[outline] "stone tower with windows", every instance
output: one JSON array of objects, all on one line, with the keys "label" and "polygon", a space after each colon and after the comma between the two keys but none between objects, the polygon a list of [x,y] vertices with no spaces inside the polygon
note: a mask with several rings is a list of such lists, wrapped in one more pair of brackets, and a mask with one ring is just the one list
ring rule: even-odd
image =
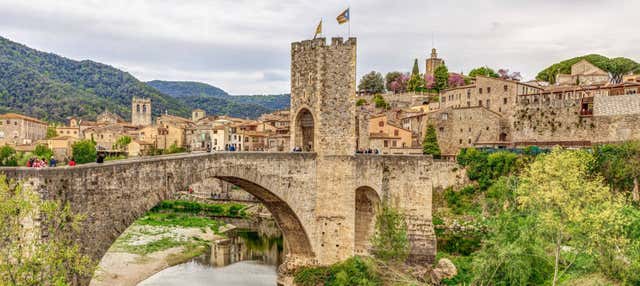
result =
[{"label": "stone tower with windows", "polygon": [[341,38],[333,38],[328,45],[323,37],[312,40],[292,43],[291,52],[291,147],[300,147],[305,151],[312,151],[322,155],[349,155],[354,154],[356,147],[356,115],[355,104],[356,78],[356,38],[350,38],[345,41]]},{"label": "stone tower with windows", "polygon": [[437,52],[435,48],[432,48],[431,54],[429,58],[426,59],[426,65],[425,74],[433,77],[436,69],[437,68],[442,65],[446,65],[443,59],[439,58]]},{"label": "stone tower with windows", "polygon": [[132,125],[143,126],[151,125],[151,100],[146,98],[141,98],[133,97],[132,102],[132,112],[131,119]]}]

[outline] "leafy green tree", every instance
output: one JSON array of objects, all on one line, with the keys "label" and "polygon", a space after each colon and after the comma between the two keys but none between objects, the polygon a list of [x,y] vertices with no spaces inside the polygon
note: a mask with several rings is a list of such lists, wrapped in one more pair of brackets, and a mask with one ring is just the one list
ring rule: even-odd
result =
[{"label": "leafy green tree", "polygon": [[423,76],[419,74],[412,74],[407,84],[407,90],[410,91],[414,91],[416,92],[421,91],[425,89],[425,80]]},{"label": "leafy green tree", "polygon": [[125,150],[128,145],[132,142],[132,138],[129,136],[128,136],[125,135],[118,138],[112,147],[117,150]]},{"label": "leafy green tree", "polygon": [[365,99],[361,98],[356,101],[356,106],[361,106],[367,104],[367,101]]},{"label": "leafy green tree", "polygon": [[441,155],[441,151],[438,144],[437,136],[436,131],[434,125],[430,124],[431,125],[428,125],[423,143],[423,154],[437,156]]},{"label": "leafy green tree", "polygon": [[441,65],[436,68],[434,72],[435,82],[435,87],[434,85],[435,90],[440,91],[444,90],[444,89],[448,88],[449,73],[447,68],[445,65]]},{"label": "leafy green tree", "polygon": [[48,139],[53,138],[58,136],[55,126],[49,125],[47,128],[46,139]]},{"label": "leafy green tree", "polygon": [[610,59],[601,55],[595,54],[589,54],[591,55],[582,56],[573,58],[559,62],[548,67],[538,73],[536,79],[548,82],[552,84],[555,83],[557,74],[570,74],[572,65],[584,59],[585,60],[599,68],[610,73],[613,82],[618,82],[625,73],[640,70],[640,64],[636,63],[636,62],[626,58],[618,58]]},{"label": "leafy green tree", "polygon": [[418,62],[418,59],[415,59],[414,62],[411,75],[412,77],[415,76],[416,76],[420,74]]},{"label": "leafy green tree", "polygon": [[609,60],[606,65],[606,70],[610,73],[611,81],[614,83],[621,83],[624,75],[634,72],[640,71],[640,65],[634,61],[627,58],[620,57],[614,58]]},{"label": "leafy green tree", "polygon": [[370,73],[364,75],[360,81],[358,87],[359,91],[366,91],[367,93],[374,94],[383,93],[385,89],[385,81],[380,72],[371,71]]},{"label": "leafy green tree", "polygon": [[396,209],[391,206],[385,198],[381,204],[380,209],[376,216],[375,233],[371,239],[372,247],[372,252],[374,256],[384,261],[392,261],[403,262],[408,256],[410,248],[407,233],[407,226],[405,216]]},{"label": "leafy green tree", "polygon": [[610,257],[622,254],[617,249],[625,249],[629,242],[624,236],[624,226],[629,223],[622,210],[624,205],[621,197],[610,193],[600,177],[592,177],[589,168],[594,162],[593,155],[585,151],[566,151],[555,149],[549,154],[539,156],[523,173],[517,189],[518,209],[536,219],[534,228],[541,239],[552,246],[554,266],[552,285],[557,285],[562,275],[572,266],[561,264],[566,255],[561,249],[566,245],[571,246],[576,254],[585,253],[589,254],[596,253],[600,257]]},{"label": "leafy green tree", "polygon": [[471,77],[475,77],[479,75],[482,76],[497,78],[500,77],[498,73],[494,70],[488,67],[479,67],[471,70],[468,76]]},{"label": "leafy green tree", "polygon": [[[0,285],[74,285],[77,279],[89,279],[93,273],[95,263],[87,256],[82,254],[79,247],[73,238],[79,231],[82,216],[72,213],[70,206],[51,201],[41,201],[39,194],[20,183],[8,182],[4,174],[0,178]],[[47,239],[41,239],[37,233],[38,229],[46,231]],[[40,218],[40,228],[27,227]]]},{"label": "leafy green tree", "polygon": [[17,166],[17,162],[15,156],[16,156],[16,152],[14,148],[8,145],[3,145],[5,146],[0,147],[0,166]]},{"label": "leafy green tree", "polygon": [[39,158],[46,158],[47,160],[53,157],[53,152],[47,145],[43,144],[37,144],[33,152],[33,155],[37,156]]},{"label": "leafy green tree", "polygon": [[595,169],[602,174],[607,181],[614,192],[621,192],[630,193],[634,202],[640,202],[640,141],[631,141],[620,144],[606,144],[594,148],[595,160]]},{"label": "leafy green tree", "polygon": [[168,154],[181,153],[186,152],[186,149],[182,147],[178,147],[176,143],[174,143],[169,146],[169,148],[163,153]]},{"label": "leafy green tree", "polygon": [[95,162],[97,158],[97,154],[96,145],[94,141],[90,140],[82,140],[78,141],[72,145],[72,152],[74,160],[77,164],[81,164]]},{"label": "leafy green tree", "polygon": [[385,78],[386,90],[391,91],[395,90],[392,87],[392,83],[396,82],[403,74],[403,73],[396,71],[392,72],[390,72],[386,74]]}]

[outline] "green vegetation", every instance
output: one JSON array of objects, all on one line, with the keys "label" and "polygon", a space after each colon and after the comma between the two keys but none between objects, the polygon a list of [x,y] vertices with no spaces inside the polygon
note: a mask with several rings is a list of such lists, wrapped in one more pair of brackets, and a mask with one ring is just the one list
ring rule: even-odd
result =
[{"label": "green vegetation", "polygon": [[399,78],[403,76],[404,75],[400,72],[396,71],[394,72],[390,72],[385,75],[385,84],[386,90],[391,91],[393,91],[392,83],[397,81]]},{"label": "green vegetation", "polygon": [[126,135],[118,138],[112,147],[113,149],[118,150],[126,150],[127,146],[131,143],[132,139],[130,136],[126,136]]},{"label": "green vegetation", "polygon": [[186,148],[182,147],[178,147],[176,143],[172,143],[168,148],[163,151],[163,154],[168,154],[183,153],[187,151]]},{"label": "green vegetation", "polygon": [[442,282],[448,285],[470,284],[479,285],[582,285],[591,278],[605,284],[637,285],[640,280],[640,210],[632,204],[633,180],[640,165],[630,162],[637,158],[637,141],[623,144],[598,146],[592,150],[554,150],[546,155],[532,147],[519,154],[504,151],[492,153],[470,149],[462,150],[457,161],[464,166],[473,184],[458,190],[449,189],[434,195],[434,220],[440,255],[451,259],[460,273],[455,277]]},{"label": "green vegetation", "polygon": [[326,266],[310,268],[303,268],[295,273],[294,281],[297,285],[306,286],[315,286],[319,285],[332,286],[345,286],[356,285],[361,286],[378,285],[382,285],[382,280],[377,272],[377,268],[375,263],[369,259],[358,257],[353,257],[345,261],[330,266]]},{"label": "green vegetation", "polygon": [[367,101],[365,99],[361,98],[356,101],[356,106],[361,106],[367,104]]},{"label": "green vegetation", "polygon": [[382,95],[378,94],[373,97],[373,100],[376,108],[388,109],[390,106],[385,100]]},{"label": "green vegetation", "polygon": [[48,160],[52,158],[50,157],[53,157],[53,152],[47,145],[43,144],[37,144],[32,154],[39,158],[44,158]]},{"label": "green vegetation", "polygon": [[244,217],[247,215],[244,211],[245,205],[235,203],[215,204],[210,204],[179,200],[167,200],[160,203],[150,210],[152,212],[157,213],[163,211],[169,211],[201,215],[212,216]]},{"label": "green vegetation", "polygon": [[407,90],[417,92],[426,91],[425,84],[425,80],[422,74],[412,74],[409,79],[407,83]]},{"label": "green vegetation", "polygon": [[56,128],[56,126],[50,125],[47,128],[46,139],[48,139],[53,138],[58,136]]},{"label": "green vegetation", "polygon": [[38,51],[0,37],[0,60],[3,64],[0,74],[0,113],[11,111],[54,122],[64,122],[68,116],[78,116],[85,119],[95,119],[97,115],[107,109],[125,118],[130,118],[130,105],[132,95],[149,98],[153,101],[153,115],[160,115],[161,111],[167,110],[173,114],[184,116],[189,116],[191,108],[176,99],[161,93],[136,79],[129,74],[107,65],[87,60],[83,61],[75,61],[53,54]]},{"label": "green vegetation", "polygon": [[14,148],[10,146],[6,145],[0,147],[0,166],[18,166],[18,164],[16,156],[16,152]]},{"label": "green vegetation", "polygon": [[435,128],[431,123],[427,128],[425,135],[425,137],[423,143],[423,154],[437,156],[441,155],[441,151],[438,144],[437,136]]},{"label": "green vegetation", "polygon": [[640,71],[640,65],[634,61],[627,58],[612,58],[612,59],[596,54],[588,55],[577,57],[559,62],[550,66],[538,73],[536,79],[549,82],[550,83],[555,83],[557,73],[558,74],[570,74],[572,65],[584,59],[603,70],[609,72],[614,82],[620,82],[623,75],[633,71],[637,72]]},{"label": "green vegetation", "polygon": [[233,96],[218,88],[204,83],[193,82],[161,81],[155,80],[146,83],[163,93],[176,98],[183,102],[192,109],[201,108],[205,110],[207,114],[226,115],[243,118],[256,118],[263,114],[278,110],[288,109],[290,104],[290,97],[288,94],[272,95],[253,95]]},{"label": "green vegetation", "polygon": [[500,77],[494,70],[488,67],[478,67],[480,68],[475,68],[470,71],[468,76],[471,77],[475,77],[479,75],[482,76],[484,76],[496,78]]},{"label": "green vegetation", "polygon": [[436,68],[434,72],[435,84],[433,88],[438,92],[448,88],[449,74],[447,67],[445,65],[441,65]]},{"label": "green vegetation", "polygon": [[360,81],[358,86],[358,90],[366,92],[370,94],[374,94],[383,93],[385,90],[385,81],[381,73],[372,71],[364,75]]},{"label": "green vegetation", "polygon": [[94,141],[90,140],[82,140],[78,141],[72,145],[72,152],[74,160],[78,164],[90,163],[96,161],[97,157],[96,145]]},{"label": "green vegetation", "polygon": [[[68,204],[64,206],[57,202],[41,200],[39,194],[20,183],[14,186],[13,182],[8,182],[5,176],[0,176],[0,250],[0,285],[74,285],[75,279],[89,279],[93,273],[95,263],[88,257],[81,254],[79,247],[72,238],[72,234],[78,234],[82,216],[73,214]],[[39,218],[47,218],[40,223],[48,235],[48,239],[20,239],[31,237],[31,228],[25,227],[24,223]]]},{"label": "green vegetation", "polygon": [[376,216],[375,232],[371,240],[372,246],[372,252],[376,258],[380,259],[385,262],[390,261],[403,262],[408,257],[409,251],[409,243],[407,235],[407,227],[404,215],[394,208],[390,206],[388,202],[384,199]]}]

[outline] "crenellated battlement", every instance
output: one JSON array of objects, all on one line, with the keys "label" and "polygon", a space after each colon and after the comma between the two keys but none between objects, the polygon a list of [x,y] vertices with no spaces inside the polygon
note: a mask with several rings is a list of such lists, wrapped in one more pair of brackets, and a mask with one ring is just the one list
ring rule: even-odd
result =
[{"label": "crenellated battlement", "polygon": [[334,47],[354,47],[357,45],[357,41],[355,37],[350,37],[345,41],[343,37],[333,37],[330,44],[327,44],[327,38],[319,38],[297,42],[292,42],[292,51],[297,51],[313,49],[317,48]]}]

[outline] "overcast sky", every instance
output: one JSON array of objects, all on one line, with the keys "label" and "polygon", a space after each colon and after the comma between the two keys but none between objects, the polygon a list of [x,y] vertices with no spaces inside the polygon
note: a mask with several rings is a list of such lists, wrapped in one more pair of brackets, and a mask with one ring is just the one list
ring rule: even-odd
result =
[{"label": "overcast sky", "polygon": [[351,33],[358,38],[358,78],[371,69],[385,73],[393,70],[410,71],[414,58],[419,58],[421,71],[432,46],[432,34],[437,49],[451,71],[466,72],[477,66],[502,67],[521,72],[526,79],[531,79],[541,69],[562,59],[589,53],[598,53],[611,57],[624,56],[640,61],[640,34],[639,30],[640,0],[603,1],[597,0],[539,0],[533,1],[503,0],[446,1],[438,0],[356,0],[348,1],[326,0],[285,1],[273,0],[62,0],[0,0],[0,35],[40,50],[51,52],[77,60],[90,59],[120,68],[145,81],[154,79],[202,81],[220,87],[233,94],[253,94],[284,93],[289,91],[290,43],[312,37],[318,20],[324,18],[324,37],[347,36],[347,25],[338,26],[335,18],[345,7],[351,6]]}]

